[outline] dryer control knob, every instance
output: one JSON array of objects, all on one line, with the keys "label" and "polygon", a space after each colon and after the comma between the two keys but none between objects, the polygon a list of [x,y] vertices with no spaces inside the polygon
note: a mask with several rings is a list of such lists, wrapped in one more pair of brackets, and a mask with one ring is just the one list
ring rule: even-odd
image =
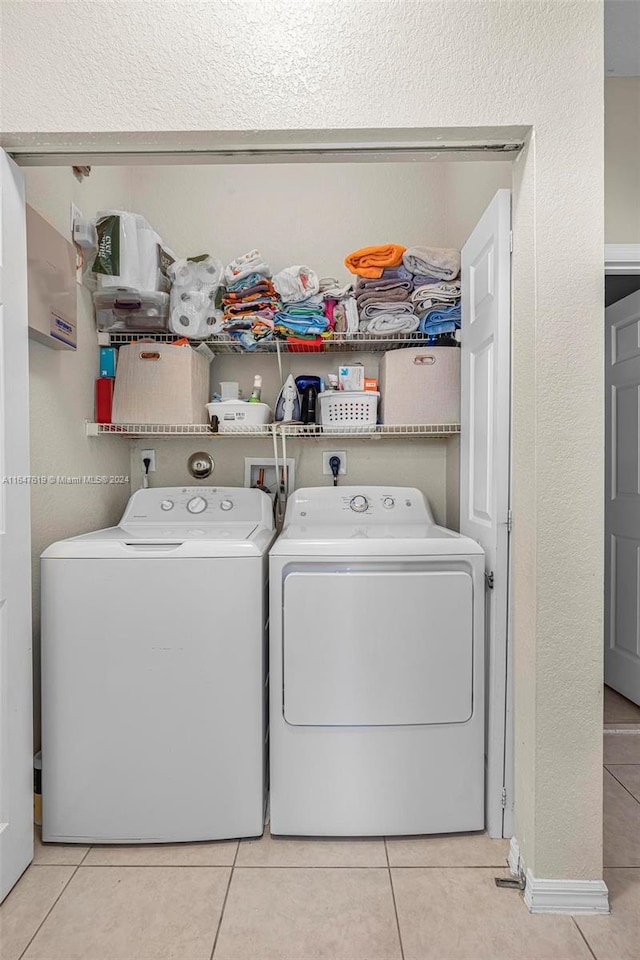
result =
[{"label": "dryer control knob", "polygon": [[160,506],[163,511],[168,511],[174,508],[174,502],[170,499],[162,500]]},{"label": "dryer control knob", "polygon": [[351,499],[350,503],[350,507],[354,512],[361,513],[366,512],[369,506],[368,501],[366,497],[361,495],[356,495]]},{"label": "dryer control knob", "polygon": [[395,505],[395,500],[391,497],[384,497],[382,502],[384,509],[392,509]]},{"label": "dryer control knob", "polygon": [[233,507],[233,502],[227,499],[221,501],[220,505],[220,509],[224,511],[230,511]]},{"label": "dryer control knob", "polygon": [[205,499],[201,497],[197,496],[188,501],[187,505],[187,509],[190,513],[194,514],[198,514],[203,512],[207,508],[207,503]]}]

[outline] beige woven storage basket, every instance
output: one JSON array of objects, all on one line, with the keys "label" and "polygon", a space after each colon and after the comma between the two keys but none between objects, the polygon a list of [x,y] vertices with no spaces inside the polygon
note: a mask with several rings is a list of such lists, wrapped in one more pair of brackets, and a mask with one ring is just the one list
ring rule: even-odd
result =
[{"label": "beige woven storage basket", "polygon": [[381,423],[386,424],[451,424],[460,422],[460,349],[452,347],[422,347],[397,349],[384,354],[379,367],[379,384],[381,395]]},{"label": "beige woven storage basket", "polygon": [[209,391],[209,364],[206,358],[187,345],[176,346],[170,343],[138,342],[122,346],[119,350],[113,404],[112,423],[167,424],[207,423],[206,408]]}]

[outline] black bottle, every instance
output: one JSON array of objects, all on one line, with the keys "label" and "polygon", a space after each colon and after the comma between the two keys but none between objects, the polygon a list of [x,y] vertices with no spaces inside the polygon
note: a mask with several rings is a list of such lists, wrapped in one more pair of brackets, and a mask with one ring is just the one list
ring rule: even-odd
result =
[{"label": "black bottle", "polygon": [[301,414],[301,419],[303,424],[316,424],[317,390],[313,384],[309,384],[304,390],[302,395]]}]

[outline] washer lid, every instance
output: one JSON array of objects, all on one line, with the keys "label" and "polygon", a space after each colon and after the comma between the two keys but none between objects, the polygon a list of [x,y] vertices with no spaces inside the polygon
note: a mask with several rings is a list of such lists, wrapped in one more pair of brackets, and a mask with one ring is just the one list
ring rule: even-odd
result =
[{"label": "washer lid", "polygon": [[418,523],[382,524],[356,522],[349,525],[342,524],[326,526],[293,524],[286,528],[271,549],[271,556],[436,556],[482,555],[484,551],[476,541],[443,527],[433,524]]},{"label": "washer lid", "polygon": [[42,555],[42,559],[59,558],[110,559],[171,558],[201,558],[262,556],[267,550],[273,538],[273,532],[258,524],[248,522],[232,524],[199,524],[196,517],[190,526],[176,525],[157,526],[143,523],[105,529],[55,543],[46,549]]},{"label": "washer lid", "polygon": [[53,544],[42,554],[43,558],[109,558],[128,559],[142,557],[231,557],[260,556],[265,553],[274,537],[272,504],[270,498],[259,489],[227,487],[194,486],[190,487],[160,487],[137,490],[130,498],[119,526],[88,533]]}]

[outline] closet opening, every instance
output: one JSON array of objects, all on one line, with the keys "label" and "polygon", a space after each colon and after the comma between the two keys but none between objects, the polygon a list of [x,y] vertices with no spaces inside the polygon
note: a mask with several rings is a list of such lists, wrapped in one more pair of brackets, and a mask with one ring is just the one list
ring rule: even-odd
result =
[{"label": "closet opening", "polygon": [[[65,237],[69,237],[71,203],[85,219],[105,210],[125,210],[141,214],[180,257],[215,256],[225,263],[250,250],[258,249],[274,272],[292,264],[306,264],[320,276],[353,281],[343,262],[352,250],[382,242],[462,249],[498,191],[511,191],[513,163],[523,144],[520,131],[484,145],[431,141],[428,154],[412,145],[336,146],[256,154],[255,149],[197,156],[72,152],[42,166],[43,156],[22,155],[27,203]],[[243,485],[247,459],[274,458],[271,436],[222,437],[187,431],[118,435],[95,428],[94,395],[98,348],[92,292],[78,284],[77,350],[56,352],[34,340],[30,341],[31,474],[89,474],[128,478],[125,483],[32,488],[32,534],[35,678],[39,677],[39,555],[51,541],[117,522],[129,495],[143,484],[143,451],[154,449],[155,471],[149,477],[153,486],[185,484],[187,459],[200,450],[209,450],[216,464],[210,481],[220,485]],[[322,454],[335,448],[345,452],[347,473],[342,482],[415,486],[427,496],[437,522],[453,530],[461,529],[460,474],[465,438],[458,430],[402,431],[390,436],[286,437],[286,455],[294,462],[296,487],[328,484]],[[284,378],[311,374],[328,379],[340,363],[363,363],[365,377],[379,381],[384,348],[362,341],[316,352],[230,350],[212,341],[210,395],[223,383],[237,383],[245,396],[250,395],[255,376],[262,377],[262,397],[273,409]],[[505,618],[501,668],[487,670],[487,722],[488,766],[487,822],[491,836],[510,836],[513,819],[511,707],[508,680]],[[479,522],[491,512],[491,498],[496,481],[491,464],[466,460],[463,468],[474,475],[472,511]],[[478,311],[497,293],[489,270],[491,258],[473,250]],[[486,406],[482,409],[482,378],[489,375],[488,355],[479,343],[473,381],[479,403],[473,429],[487,439]],[[92,167],[80,181],[71,171],[72,164]],[[508,578],[508,548],[503,558],[505,613]],[[35,691],[36,727],[39,731],[39,689]],[[510,276],[501,284],[510,303]],[[498,569],[486,571],[500,582]]]}]

